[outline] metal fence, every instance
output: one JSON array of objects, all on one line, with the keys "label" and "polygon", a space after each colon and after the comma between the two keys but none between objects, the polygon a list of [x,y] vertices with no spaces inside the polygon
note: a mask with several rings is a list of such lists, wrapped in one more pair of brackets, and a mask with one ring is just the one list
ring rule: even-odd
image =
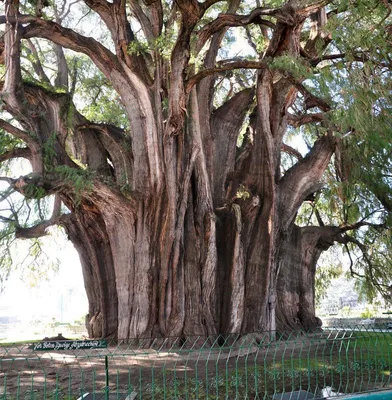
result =
[{"label": "metal fence", "polygon": [[63,350],[50,349],[38,351],[28,344],[0,345],[0,400],[93,399],[115,399],[119,400],[146,399],[212,399],[283,399],[282,394],[306,395],[310,398],[321,398],[335,394],[354,393],[392,387],[391,373],[392,359],[392,331],[386,328],[372,329],[362,326],[347,328],[329,328],[312,333],[296,332],[283,334],[257,333],[240,337],[236,334],[211,337],[174,338],[118,341],[109,344],[107,348]]}]

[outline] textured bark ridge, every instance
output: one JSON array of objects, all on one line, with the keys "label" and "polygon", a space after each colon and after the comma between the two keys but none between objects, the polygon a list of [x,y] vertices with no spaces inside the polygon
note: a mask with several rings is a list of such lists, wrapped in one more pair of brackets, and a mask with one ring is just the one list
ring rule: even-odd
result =
[{"label": "textured bark ridge", "polygon": [[[265,60],[284,55],[299,58],[301,53],[300,36],[304,21],[323,7],[323,3],[303,6],[298,2],[276,9],[259,8],[250,16],[234,16],[240,1],[229,1],[229,10],[200,31],[198,47],[210,40],[202,72],[193,75],[189,65],[190,41],[195,25],[214,1],[175,1],[180,27],[170,62],[155,51],[154,71],[142,56],[129,54],[125,45],[134,39],[127,20],[125,2],[86,1],[87,5],[97,12],[108,27],[115,45],[115,54],[96,41],[61,26],[61,21],[53,22],[34,16],[18,15],[13,1],[7,0],[5,45],[6,79],[2,89],[4,106],[20,123],[20,129],[1,122],[3,128],[26,142],[25,155],[33,164],[34,180],[28,177],[8,182],[23,194],[27,184],[43,187],[47,194],[54,194],[68,207],[70,214],[55,214],[49,222],[63,225],[80,256],[89,304],[87,324],[90,337],[133,337],[202,335],[230,332],[244,333],[289,328],[312,328],[318,325],[314,308],[314,280],[315,266],[320,253],[329,246],[321,229],[295,227],[295,217],[301,204],[320,187],[320,181],[334,152],[335,142],[332,130],[320,136],[309,153],[285,173],[281,173],[281,154],[288,125],[322,121],[321,113],[303,120],[290,116],[289,109],[300,91],[304,100],[312,99],[314,106],[325,111],[324,103],[305,91],[300,81],[269,67],[265,61],[216,64],[217,52],[228,26],[244,26],[256,21],[269,30]],[[90,123],[75,110],[70,95],[23,82],[20,70],[19,52],[20,42],[32,38],[45,38],[54,42],[59,65],[64,61],[62,47],[87,54],[111,83],[121,98],[130,122],[130,134],[112,125]],[[212,105],[216,72],[239,68],[258,68],[256,86],[240,90],[215,110]],[[149,41],[162,32],[162,7],[159,1],[132,2],[132,11],[138,18]],[[249,121],[241,148],[236,144],[248,112]],[[25,236],[35,237],[44,231],[38,226],[23,230]],[[63,73],[59,73],[57,83],[62,89],[68,85]],[[49,144],[55,148],[48,166],[46,150]],[[79,163],[89,166],[86,172]]]}]

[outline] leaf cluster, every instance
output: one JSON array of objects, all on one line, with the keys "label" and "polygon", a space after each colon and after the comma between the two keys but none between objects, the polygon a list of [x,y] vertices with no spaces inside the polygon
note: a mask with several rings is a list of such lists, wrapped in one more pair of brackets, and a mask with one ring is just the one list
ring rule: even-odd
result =
[{"label": "leaf cluster", "polygon": [[82,200],[82,196],[92,190],[93,184],[93,177],[91,173],[88,169],[73,168],[65,165],[61,165],[54,168],[54,173],[60,177],[65,183],[72,187],[73,199],[76,206],[78,206]]}]

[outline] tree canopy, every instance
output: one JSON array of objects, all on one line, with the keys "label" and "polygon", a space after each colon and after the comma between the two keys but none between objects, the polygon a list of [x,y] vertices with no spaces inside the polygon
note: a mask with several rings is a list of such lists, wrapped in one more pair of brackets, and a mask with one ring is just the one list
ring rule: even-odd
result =
[{"label": "tree canopy", "polygon": [[391,54],[392,6],[387,1],[229,0],[82,0],[27,1],[5,0],[0,22],[3,30],[0,46],[2,115],[0,121],[1,210],[0,277],[5,280],[10,269],[11,243],[16,239],[34,239],[33,256],[39,248],[39,240],[53,224],[62,226],[80,255],[89,303],[88,329],[91,336],[189,335],[222,332],[250,332],[298,327],[308,329],[318,325],[314,310],[315,267],[321,253],[337,243],[344,247],[351,273],[368,299],[380,293],[387,299],[391,298],[392,256],[392,197]]}]

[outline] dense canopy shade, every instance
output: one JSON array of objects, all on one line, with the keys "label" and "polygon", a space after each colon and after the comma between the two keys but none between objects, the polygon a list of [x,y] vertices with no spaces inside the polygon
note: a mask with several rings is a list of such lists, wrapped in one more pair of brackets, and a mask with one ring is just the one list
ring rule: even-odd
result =
[{"label": "dense canopy shade", "polygon": [[[2,223],[3,277],[9,267],[9,244],[16,237],[37,240],[53,225],[61,225],[79,253],[90,308],[86,321],[91,337],[189,336],[231,332],[246,334],[279,329],[312,329],[319,326],[314,304],[315,270],[321,253],[337,243],[347,251],[351,274],[359,279],[365,294],[390,296],[392,191],[391,186],[391,6],[387,1],[235,0],[82,0],[27,1],[5,0],[0,22],[3,30],[0,61],[3,65],[1,86],[0,153],[3,187],[0,215]],[[27,159],[32,171],[18,177],[13,159]]]}]

